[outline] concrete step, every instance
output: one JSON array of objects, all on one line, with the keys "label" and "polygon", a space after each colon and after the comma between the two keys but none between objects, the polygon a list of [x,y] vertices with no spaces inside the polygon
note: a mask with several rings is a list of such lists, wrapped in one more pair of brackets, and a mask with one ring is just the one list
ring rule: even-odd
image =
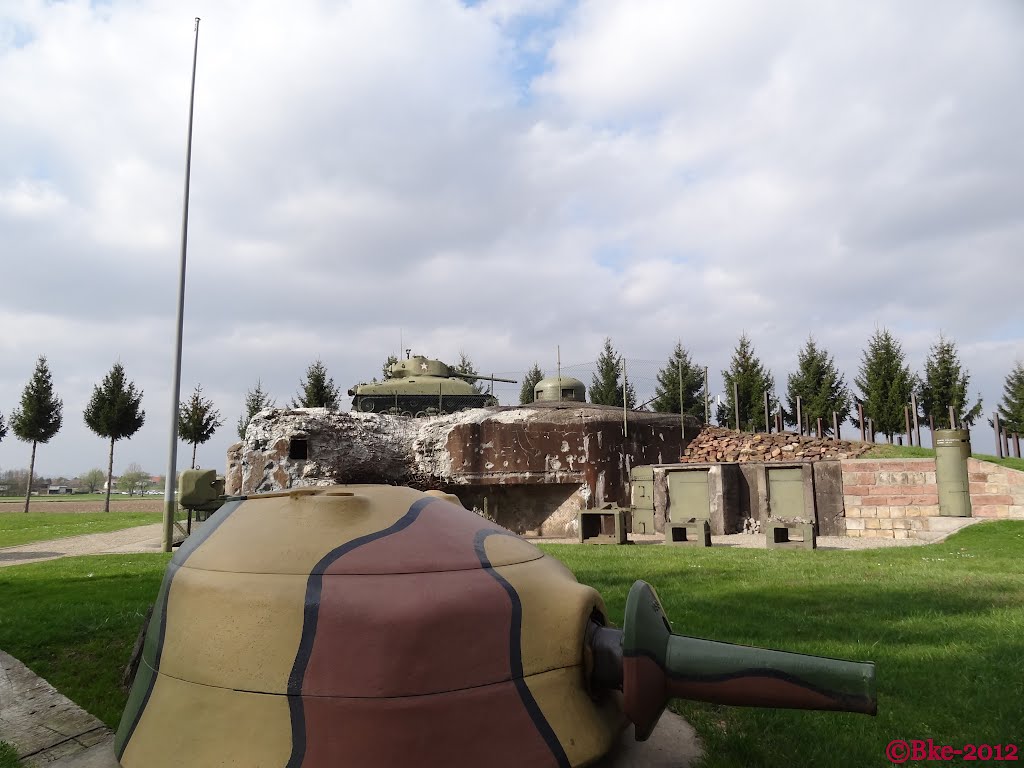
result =
[{"label": "concrete step", "polygon": [[923,541],[934,542],[942,541],[953,533],[963,528],[981,521],[977,518],[938,516],[925,517],[925,528],[911,532],[912,537]]}]

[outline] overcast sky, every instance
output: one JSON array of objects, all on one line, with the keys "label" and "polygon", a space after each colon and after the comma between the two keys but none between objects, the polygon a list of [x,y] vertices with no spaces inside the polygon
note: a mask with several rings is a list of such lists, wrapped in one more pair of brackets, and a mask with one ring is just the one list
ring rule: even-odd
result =
[{"label": "overcast sky", "polygon": [[[988,414],[999,404],[1004,377],[1024,354],[1024,5],[1019,0],[804,2],[641,0],[495,0],[467,4],[444,0],[112,2],[3,0],[0,20],[0,410],[8,420],[40,354],[47,355],[64,408],[64,428],[37,455],[39,473],[72,476],[106,462],[106,444],[85,427],[81,414],[94,386],[118,359],[143,392],[147,424],[115,450],[115,473],[134,461],[156,474],[165,470],[194,15],[201,16],[192,171],[182,396],[200,382],[228,422],[199,453],[200,464],[222,468],[246,391],[260,378],[280,404],[294,395],[306,366],[319,356],[341,390],[379,374],[382,360],[400,346],[449,361],[463,349],[482,371],[519,377],[535,360],[553,373],[558,345],[567,366],[595,360],[606,335],[631,363],[642,386],[680,338],[699,364],[710,366],[712,392],[744,330],[781,390],[810,332],[853,381],[866,340],[878,326],[893,331],[917,371],[940,331],[955,340]],[[27,467],[30,448],[10,434],[0,443],[0,469]],[[975,449],[993,451],[991,431],[985,423],[974,430]],[[519,392],[512,386],[499,390],[507,403]]]}]

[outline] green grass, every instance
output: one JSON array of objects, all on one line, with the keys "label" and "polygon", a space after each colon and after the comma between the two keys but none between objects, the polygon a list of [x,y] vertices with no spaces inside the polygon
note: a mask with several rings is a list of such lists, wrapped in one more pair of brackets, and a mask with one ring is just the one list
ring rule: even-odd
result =
[{"label": "green grass", "polygon": [[[935,454],[934,449],[914,446],[903,446],[883,444],[877,444],[859,458],[872,459],[897,458],[934,458]],[[972,454],[972,458],[1001,465],[1009,468],[1024,471],[1024,459],[1012,457],[998,458],[997,456],[981,454]]]},{"label": "green grass", "polygon": [[133,554],[75,557],[0,569],[0,590],[4,607],[0,614],[0,647],[49,681],[63,693],[111,727],[116,727],[128,695],[118,685],[148,606],[153,603],[170,554]]},{"label": "green grass", "polygon": [[0,514],[0,548],[85,534],[109,532],[132,527],[157,523],[162,520],[162,513],[137,512],[59,513],[50,512],[42,513]]},{"label": "green grass", "polygon": [[[604,595],[612,620],[621,621],[625,597],[634,578],[644,578],[656,587],[677,633],[877,663],[879,716],[736,708],[678,701],[671,706],[693,723],[704,743],[709,767],[816,765],[885,766],[884,747],[892,739],[932,738],[944,744],[1023,742],[1024,733],[1024,522],[1001,521],[973,525],[939,545],[856,551],[779,551],[721,548],[701,550],[645,546],[613,547],[541,545]],[[111,555],[67,559],[0,569],[0,645],[109,725],[116,726],[126,696],[117,685],[147,606],[154,600],[168,555]]]},{"label": "green grass", "polygon": [[973,454],[973,458],[1007,467],[1013,469],[1024,471],[1024,459],[1012,457],[1008,457],[1000,458],[996,456],[989,455]]},{"label": "green grass", "polygon": [[706,638],[877,663],[879,716],[720,707],[701,703],[675,702],[671,707],[691,721],[706,746],[706,766],[842,765],[883,767],[885,745],[892,739],[932,738],[943,744],[1022,742],[1024,733],[1024,522],[1006,521],[975,525],[939,544],[920,547],[851,551],[784,551],[721,549],[679,551],[662,547],[592,547],[544,544],[543,548],[566,563],[580,579],[601,591],[613,620],[621,619],[627,590],[637,576],[655,585],[676,632]]},{"label": "green grass", "polygon": [[859,458],[872,459],[907,458],[935,458],[935,453],[934,449],[915,446],[903,446],[884,444],[877,444]]},{"label": "green grass", "polygon": [[0,741],[0,768],[17,768],[20,764],[17,758],[17,753],[13,747],[6,742]]}]

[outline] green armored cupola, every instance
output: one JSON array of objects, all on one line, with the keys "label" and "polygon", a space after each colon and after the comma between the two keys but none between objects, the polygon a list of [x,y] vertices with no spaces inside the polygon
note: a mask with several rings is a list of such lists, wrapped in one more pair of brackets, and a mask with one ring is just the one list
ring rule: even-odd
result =
[{"label": "green armored cupola", "polygon": [[537,383],[534,389],[534,401],[557,401],[586,402],[586,389],[583,382],[573,377],[565,376],[546,377]]}]

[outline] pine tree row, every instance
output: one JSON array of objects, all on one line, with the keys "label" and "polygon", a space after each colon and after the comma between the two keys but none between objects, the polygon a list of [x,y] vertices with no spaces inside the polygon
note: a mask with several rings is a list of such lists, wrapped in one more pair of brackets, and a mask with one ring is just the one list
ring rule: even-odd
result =
[{"label": "pine tree row", "polygon": [[[114,445],[118,440],[131,438],[145,423],[145,412],[141,407],[143,392],[126,378],[123,366],[118,361],[95,388],[83,413],[85,424],[97,435],[109,440],[105,511],[109,511],[113,466]],[[37,447],[50,441],[60,430],[63,424],[63,403],[54,390],[52,377],[46,357],[39,356],[33,373],[21,396],[19,407],[10,414],[10,426],[18,440],[32,444],[24,511],[29,511]],[[196,445],[207,442],[222,423],[212,401],[203,398],[201,387],[197,385],[190,399],[180,404],[178,430],[181,440],[193,446],[192,463],[194,468]],[[0,440],[7,434],[7,428],[0,412]],[[132,469],[133,474],[140,474],[142,469]]]},{"label": "pine tree row", "polygon": [[[783,405],[777,401],[773,374],[760,361],[748,336],[742,333],[727,369],[721,372],[725,389],[713,413],[719,425],[750,431],[765,431],[765,393],[768,397],[769,418],[780,410],[786,426],[799,428],[798,415],[813,432],[820,418],[824,435],[833,433],[833,413],[840,424],[848,420],[859,428],[858,405],[875,431],[890,440],[905,431],[905,409],[916,395],[919,417],[939,429],[950,428],[950,406],[957,426],[972,426],[982,414],[981,398],[971,404],[968,391],[970,376],[961,364],[955,343],[941,335],[926,359],[923,375],[912,374],[900,342],[886,329],[880,329],[870,338],[854,381],[857,391],[851,391],[831,355],[810,336],[798,354],[796,372],[788,376]],[[690,414],[702,422],[705,416],[704,368],[694,362],[689,352],[678,340],[669,359],[658,372],[654,398],[648,405],[657,412]],[[624,361],[606,337],[591,383],[588,399],[595,404],[636,407],[632,383],[624,375]],[[1024,363],[1018,362],[1006,379],[999,417],[1008,433],[1024,434]],[[536,362],[524,377],[519,403],[532,402],[534,387],[545,375]]]}]

